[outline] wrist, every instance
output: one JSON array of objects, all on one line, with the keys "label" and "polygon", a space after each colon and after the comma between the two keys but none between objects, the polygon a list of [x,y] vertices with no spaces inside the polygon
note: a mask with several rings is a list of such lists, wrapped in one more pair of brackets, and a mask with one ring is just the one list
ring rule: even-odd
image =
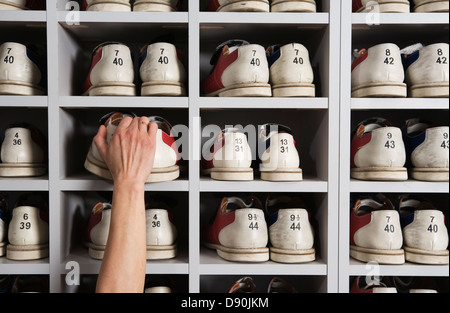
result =
[{"label": "wrist", "polygon": [[135,179],[116,179],[114,182],[114,187],[113,187],[115,192],[125,192],[129,194],[142,193],[145,191],[145,184]]}]

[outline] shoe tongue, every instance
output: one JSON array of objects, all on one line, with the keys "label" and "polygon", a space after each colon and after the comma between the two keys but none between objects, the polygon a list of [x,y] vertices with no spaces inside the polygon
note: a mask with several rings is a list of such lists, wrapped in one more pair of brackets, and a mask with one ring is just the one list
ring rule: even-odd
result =
[{"label": "shoe tongue", "polygon": [[229,40],[224,42],[217,47],[216,50],[211,59],[210,62],[211,65],[215,65],[217,62],[221,54],[224,47],[227,46],[229,47],[227,48],[236,47],[237,47],[250,44],[247,41],[238,39],[232,39],[234,40]]},{"label": "shoe tongue", "polygon": [[430,127],[430,123],[419,118],[415,118],[417,119],[411,119],[406,121],[406,126],[407,134],[410,135],[416,134],[421,132],[425,130]]},{"label": "shoe tongue", "polygon": [[244,208],[257,208],[261,209],[262,207],[260,200],[253,196],[249,196],[245,201],[242,199],[238,197],[224,197],[220,205],[220,211],[223,213],[229,213],[236,210]]},{"label": "shoe tongue", "polygon": [[356,215],[361,215],[369,213],[373,211],[382,210],[394,210],[394,206],[390,200],[386,198],[380,199],[374,200],[376,199],[367,198],[369,199],[359,199],[355,204],[353,210],[355,211]]},{"label": "shoe tongue", "polygon": [[424,46],[424,45],[420,43],[416,43],[418,44],[411,45],[402,49],[400,52],[401,54],[408,55],[412,54],[417,51],[421,50]]},{"label": "shoe tongue", "polygon": [[389,121],[383,118],[370,118],[365,120],[360,123],[359,124],[356,130],[358,136],[360,136],[375,129],[383,127],[391,127],[392,125]]}]

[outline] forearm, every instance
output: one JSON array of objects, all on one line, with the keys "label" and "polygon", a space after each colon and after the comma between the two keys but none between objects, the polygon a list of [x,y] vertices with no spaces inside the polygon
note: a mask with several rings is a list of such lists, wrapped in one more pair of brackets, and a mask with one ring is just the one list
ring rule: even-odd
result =
[{"label": "forearm", "polygon": [[143,292],[145,280],[146,254],[146,223],[145,212],[144,185],[138,185],[124,181],[115,184],[113,194],[111,224],[108,239],[97,285],[97,292]]}]

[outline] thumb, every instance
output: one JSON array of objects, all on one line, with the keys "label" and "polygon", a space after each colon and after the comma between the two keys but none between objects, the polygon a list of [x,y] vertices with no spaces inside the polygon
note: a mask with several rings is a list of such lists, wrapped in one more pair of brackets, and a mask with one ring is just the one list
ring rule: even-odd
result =
[{"label": "thumb", "polygon": [[95,145],[96,145],[102,159],[105,160],[106,155],[107,151],[107,146],[108,146],[106,138],[106,127],[103,125],[101,125],[96,135],[93,140]]}]

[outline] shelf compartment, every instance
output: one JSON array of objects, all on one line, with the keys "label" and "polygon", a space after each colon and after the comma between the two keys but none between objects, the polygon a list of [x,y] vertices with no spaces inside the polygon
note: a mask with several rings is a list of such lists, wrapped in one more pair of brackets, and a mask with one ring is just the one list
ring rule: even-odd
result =
[{"label": "shelf compartment", "polygon": [[[95,175],[88,172],[84,167],[84,163],[94,137],[98,130],[98,122],[100,118],[109,113],[114,111],[127,112],[133,112],[139,116],[160,116],[164,118],[171,124],[179,146],[179,158],[186,158],[188,153],[187,139],[182,139],[190,137],[187,131],[188,109],[159,108],[145,108],[125,107],[121,106],[116,108],[60,108],[60,126],[59,139],[60,145],[59,149],[61,166],[60,175],[61,182],[65,188],[83,188],[84,185],[90,188],[98,184],[98,188],[107,189],[112,189],[111,181],[101,179]],[[176,180],[186,181],[188,173],[188,167],[184,159],[180,159],[180,177]],[[178,185],[172,181],[155,184],[163,189],[172,187],[177,188],[185,188],[187,185]],[[179,134],[175,134],[175,130],[180,130]]]}]

